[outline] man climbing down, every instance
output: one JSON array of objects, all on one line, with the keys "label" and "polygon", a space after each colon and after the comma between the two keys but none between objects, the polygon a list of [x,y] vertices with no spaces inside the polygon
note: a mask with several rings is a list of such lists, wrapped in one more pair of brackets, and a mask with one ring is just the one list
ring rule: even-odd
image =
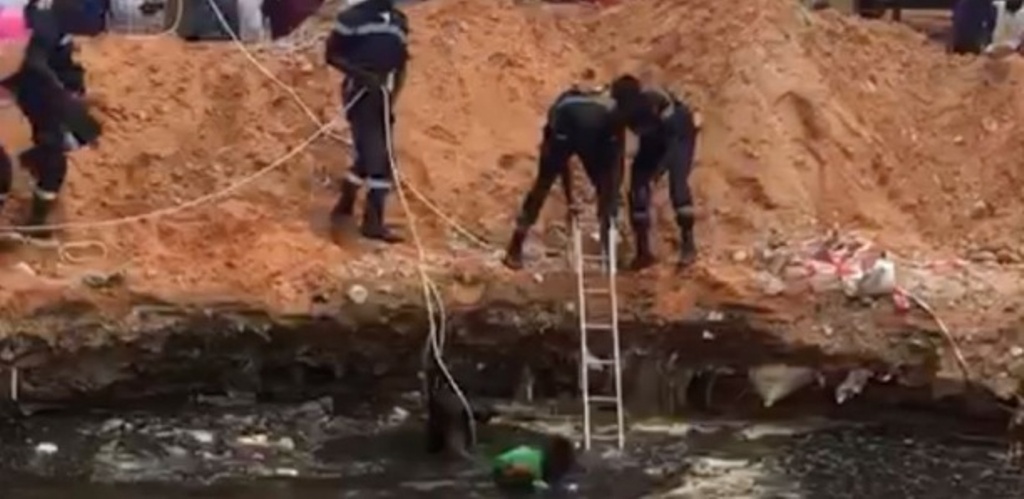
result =
[{"label": "man climbing down", "polygon": [[604,88],[584,89],[575,86],[561,94],[549,108],[547,122],[544,127],[537,173],[534,183],[524,200],[503,262],[508,268],[519,269],[523,267],[523,248],[529,229],[536,223],[541,209],[556,179],[561,177],[567,204],[571,210],[575,209],[569,160],[575,155],[579,157],[586,173],[597,192],[597,210],[600,221],[602,249],[607,252],[609,241],[609,231],[614,222],[618,201],[618,190],[621,174],[620,167],[624,144],[624,123],[616,108],[611,92]]},{"label": "man climbing down", "polygon": [[680,234],[680,266],[689,266],[697,258],[693,230],[695,222],[692,195],[688,182],[694,159],[698,128],[691,110],[673,94],[661,88],[643,88],[638,79],[630,75],[622,75],[613,83],[615,103],[626,113],[628,126],[639,138],[639,147],[631,165],[631,181],[629,199],[632,226],[636,240],[636,254],[630,269],[638,270],[651,266],[655,261],[650,242],[652,186],[667,172],[670,196]]},{"label": "man climbing down", "polygon": [[[431,454],[443,454],[448,457],[466,459],[472,457],[472,450],[476,443],[476,424],[487,424],[495,414],[493,409],[462,399],[456,392],[450,381],[441,371],[435,360],[432,356],[425,370],[425,381],[427,418],[426,425],[426,451]],[[470,405],[468,412],[466,404]]]},{"label": "man climbing down", "polygon": [[[80,97],[85,91],[83,69],[72,60],[72,47],[69,39],[49,10],[40,8],[38,1],[30,1],[22,11],[23,21],[31,31],[29,42],[24,51],[24,59],[18,71],[0,81],[0,85],[14,97],[15,102],[30,124],[32,133],[32,146],[19,155],[19,160],[32,174],[36,181],[30,216],[25,224],[28,236],[49,237],[50,231],[37,227],[46,225],[48,216],[66,177],[67,169],[67,152],[95,142],[101,134],[100,124],[89,113]],[[0,165],[8,173],[0,175],[0,194],[6,195],[10,187],[10,162],[6,157]]]},{"label": "man climbing down", "polygon": [[393,183],[393,105],[403,83],[408,56],[407,39],[409,31],[405,15],[393,5],[393,0],[352,1],[340,14],[326,43],[326,62],[343,73],[342,100],[347,108],[346,117],[350,124],[355,148],[354,164],[343,181],[341,195],[331,214],[332,228],[337,235],[353,214],[355,202],[360,186],[365,184],[368,189],[361,232],[364,237],[391,243],[401,242],[402,238],[390,231],[384,222],[385,202]]}]

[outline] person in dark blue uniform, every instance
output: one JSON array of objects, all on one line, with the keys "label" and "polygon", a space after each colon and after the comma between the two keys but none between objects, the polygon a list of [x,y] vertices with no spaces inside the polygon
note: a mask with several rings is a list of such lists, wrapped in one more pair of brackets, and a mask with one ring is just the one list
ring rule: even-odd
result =
[{"label": "person in dark blue uniform", "polygon": [[952,27],[950,48],[952,52],[960,54],[980,54],[983,48],[989,44],[991,40],[996,18],[996,8],[992,0],[959,0],[954,4],[952,19]]},{"label": "person in dark blue uniform", "polygon": [[[326,62],[343,73],[342,100],[349,108],[345,115],[350,124],[356,153],[354,163],[343,182],[341,195],[331,214],[332,227],[337,233],[353,214],[356,197],[361,186],[365,184],[368,189],[361,232],[364,237],[391,243],[401,242],[402,238],[390,230],[384,223],[386,199],[393,186],[393,105],[404,81],[408,54],[407,41],[409,30],[406,16],[395,7],[392,0],[366,0],[343,10],[337,17],[335,25],[326,43]],[[385,109],[392,113],[386,118]]]},{"label": "person in dark blue uniform", "polygon": [[[20,163],[30,171],[37,182],[30,215],[24,226],[45,226],[50,212],[64,183],[67,171],[67,152],[95,142],[101,134],[101,125],[89,113],[86,105],[81,99],[85,92],[84,69],[73,60],[73,43],[50,10],[41,8],[37,0],[32,0],[25,7],[25,16],[32,33],[22,68],[0,84],[14,96],[16,104],[29,122],[32,133],[32,146],[18,156]],[[5,156],[0,161],[0,206],[10,187],[10,160]],[[50,230],[29,230],[25,232],[31,236],[48,237]]]},{"label": "person in dark blue uniform", "polygon": [[74,60],[75,45],[72,37],[63,24],[63,19],[57,16],[54,10],[44,7],[39,0],[30,0],[25,7],[25,15],[38,43],[42,46],[41,50],[47,54],[46,59],[48,64],[64,87],[76,97],[83,97],[86,92],[84,67]]},{"label": "person in dark blue uniform", "polygon": [[639,146],[631,166],[631,180],[629,199],[632,226],[636,240],[636,254],[630,268],[638,270],[648,267],[655,262],[650,242],[652,187],[667,171],[670,197],[680,234],[680,266],[688,266],[696,259],[696,248],[693,231],[695,222],[692,194],[689,185],[689,178],[693,164],[698,132],[693,113],[683,102],[671,93],[661,88],[644,88],[634,76],[623,75],[616,82],[615,101],[627,114],[628,127],[639,137]]},{"label": "person in dark blue uniform", "polygon": [[609,241],[609,232],[613,224],[619,200],[618,189],[620,184],[625,130],[624,122],[617,109],[610,90],[604,88],[584,89],[575,86],[557,97],[549,109],[546,123],[543,130],[537,176],[523,203],[516,221],[516,228],[507,248],[503,262],[508,268],[519,269],[523,267],[523,247],[529,230],[537,221],[540,211],[556,180],[560,177],[570,211],[575,209],[570,160],[575,155],[581,160],[586,174],[597,193],[597,209],[600,222],[602,248],[607,252]]}]

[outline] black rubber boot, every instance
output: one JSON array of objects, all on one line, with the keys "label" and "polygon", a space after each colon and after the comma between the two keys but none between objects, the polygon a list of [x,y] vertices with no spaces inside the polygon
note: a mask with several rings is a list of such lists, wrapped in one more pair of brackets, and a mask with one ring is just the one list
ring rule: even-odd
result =
[{"label": "black rubber boot", "polygon": [[694,220],[693,215],[688,214],[684,214],[677,217],[677,222],[680,228],[680,259],[678,264],[680,268],[686,268],[693,264],[697,258],[697,250],[694,238]]},{"label": "black rubber boot", "polygon": [[523,268],[523,246],[526,238],[527,230],[521,228],[517,228],[512,237],[506,250],[505,255],[502,261],[505,266],[514,270],[518,270]]},{"label": "black rubber boot", "polygon": [[30,214],[24,225],[30,227],[22,230],[25,235],[33,238],[44,239],[48,238],[52,236],[52,230],[43,228],[39,229],[31,228],[47,225],[49,214],[56,200],[42,197],[36,192],[33,197]]},{"label": "black rubber boot", "polygon": [[399,243],[405,241],[402,237],[392,232],[384,223],[385,209],[385,201],[388,194],[388,190],[378,189],[370,189],[367,195],[366,204],[361,232],[363,237],[380,241],[390,244]]},{"label": "black rubber boot", "polygon": [[651,250],[650,241],[649,227],[643,226],[634,226],[634,230],[636,243],[636,254],[630,266],[630,270],[637,271],[642,270],[653,265],[656,260]]},{"label": "black rubber boot", "polygon": [[330,216],[330,224],[331,236],[336,242],[340,242],[343,236],[353,226],[350,224],[354,209],[355,202],[360,187],[358,184],[345,180],[342,184],[341,193],[338,200],[332,210]]},{"label": "black rubber boot", "polygon": [[360,186],[357,184],[348,180],[342,182],[341,193],[331,213],[331,219],[333,221],[350,217],[354,214],[354,207]]}]

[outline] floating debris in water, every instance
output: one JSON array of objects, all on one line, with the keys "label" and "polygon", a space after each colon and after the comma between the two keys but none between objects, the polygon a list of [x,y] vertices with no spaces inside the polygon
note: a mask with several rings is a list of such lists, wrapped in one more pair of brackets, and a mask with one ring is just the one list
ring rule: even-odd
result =
[{"label": "floating debris in water", "polygon": [[215,438],[212,432],[201,430],[190,430],[185,432],[198,443],[209,445],[214,443]]},{"label": "floating debris in water", "polygon": [[52,455],[58,453],[58,445],[48,442],[41,442],[35,447],[35,451],[37,454],[48,455]]},{"label": "floating debris in water", "polygon": [[835,399],[838,404],[842,404],[846,401],[861,393],[873,374],[870,370],[861,368],[850,371],[845,379],[837,388],[835,394]]}]

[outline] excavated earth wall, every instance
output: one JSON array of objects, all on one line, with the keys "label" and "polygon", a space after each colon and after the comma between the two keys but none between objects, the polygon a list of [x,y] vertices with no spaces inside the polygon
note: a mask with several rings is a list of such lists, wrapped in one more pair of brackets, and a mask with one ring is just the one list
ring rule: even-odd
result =
[{"label": "excavated earth wall", "polygon": [[[693,182],[698,207],[699,264],[681,273],[672,266],[675,238],[664,192],[658,192],[659,252],[665,263],[638,275],[622,275],[619,286],[628,378],[646,399],[674,400],[702,368],[733,369],[721,378],[743,381],[748,367],[779,363],[806,366],[819,373],[825,402],[870,371],[875,375],[864,395],[929,403],[939,400],[1006,418],[1024,379],[1024,338],[1021,331],[1022,217],[1019,124],[1024,105],[1016,90],[1024,77],[1024,62],[951,56],[908,27],[808,11],[793,1],[638,0],[611,7],[520,4],[512,1],[438,0],[411,6],[413,67],[398,109],[398,156],[414,220],[393,201],[390,218],[421,230],[427,268],[443,295],[453,360],[479,392],[507,396],[523,384],[525,365],[543,395],[574,394],[577,344],[574,279],[561,255],[566,243],[561,196],[553,195],[534,233],[527,270],[513,273],[497,262],[524,190],[532,179],[544,108],[559,91],[591,69],[602,78],[627,69],[664,83],[693,105],[704,118]],[[413,244],[385,249],[354,238],[335,244],[324,234],[324,220],[349,157],[343,125],[282,160],[338,113],[338,78],[320,64],[319,45],[301,39],[253,50],[264,74],[234,45],[108,35],[80,42],[95,109],[108,131],[98,148],[76,153],[59,218],[67,224],[60,249],[12,243],[0,256],[0,371],[17,375],[18,399],[65,403],[229,388],[284,393],[377,386],[376,381],[411,387],[428,325]],[[826,259],[829,254],[869,268],[884,249],[896,263],[898,284],[934,310],[901,309],[899,297],[847,298]],[[16,111],[5,107],[0,140],[15,150],[28,140]],[[15,200],[2,215],[12,223],[26,207],[28,188],[20,178]]]}]

